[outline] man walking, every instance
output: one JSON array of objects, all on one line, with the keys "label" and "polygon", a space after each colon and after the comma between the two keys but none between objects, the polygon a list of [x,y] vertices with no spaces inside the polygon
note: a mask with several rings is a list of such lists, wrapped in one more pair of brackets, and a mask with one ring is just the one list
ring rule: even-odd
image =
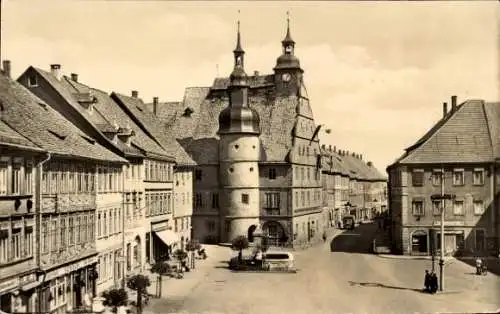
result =
[{"label": "man walking", "polygon": [[431,288],[430,290],[431,280],[431,276],[428,270],[425,270],[424,288],[424,292],[430,292]]}]

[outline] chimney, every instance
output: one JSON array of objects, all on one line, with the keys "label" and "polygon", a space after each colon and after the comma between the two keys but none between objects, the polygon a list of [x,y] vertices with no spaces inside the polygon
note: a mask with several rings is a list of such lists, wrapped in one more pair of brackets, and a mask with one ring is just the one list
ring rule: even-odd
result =
[{"label": "chimney", "polygon": [[138,91],[134,90],[131,91],[131,96],[134,98],[138,98]]},{"label": "chimney", "polygon": [[457,101],[457,97],[458,96],[455,95],[451,96],[452,110],[455,110],[456,109]]},{"label": "chimney", "polygon": [[59,64],[51,64],[50,66],[51,72],[59,81],[61,78],[61,65]]},{"label": "chimney", "polygon": [[75,82],[78,82],[78,74],[74,73],[71,73],[71,80]]},{"label": "chimney", "polygon": [[157,97],[153,97],[153,111],[154,115],[157,115],[157,111],[158,101],[159,98]]},{"label": "chimney", "polygon": [[5,75],[6,76],[10,78],[11,76],[11,61],[9,60],[3,60],[3,71]]},{"label": "chimney", "polygon": [[360,159],[363,160],[363,156],[364,155],[360,154]]},{"label": "chimney", "polygon": [[333,151],[336,152],[337,151],[336,146],[334,146]]},{"label": "chimney", "polygon": [[260,74],[260,72],[258,71],[254,71],[254,76],[259,76]]},{"label": "chimney", "polygon": [[333,146],[329,145],[329,149],[328,149],[331,153],[332,151],[332,147]]},{"label": "chimney", "polygon": [[322,144],[321,147],[323,149],[327,149],[325,147],[327,146],[324,144]]},{"label": "chimney", "polygon": [[447,102],[444,102],[443,105],[443,118],[446,117],[446,116],[448,112]]}]

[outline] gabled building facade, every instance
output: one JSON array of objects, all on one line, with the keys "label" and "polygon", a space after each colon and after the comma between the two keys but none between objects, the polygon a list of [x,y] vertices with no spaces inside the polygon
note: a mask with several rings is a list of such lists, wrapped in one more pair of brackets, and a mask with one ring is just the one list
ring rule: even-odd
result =
[{"label": "gabled building facade", "polygon": [[[119,171],[100,167],[99,174],[103,179],[105,184],[99,187],[102,194],[97,201],[97,244],[99,252],[100,277],[98,283],[98,292],[123,284],[125,275],[143,270],[147,260],[151,245],[146,237],[150,220],[152,216],[166,224],[172,220],[172,170],[174,158],[146,134],[134,122],[107,93],[87,86],[78,81],[78,76],[74,73],[70,77],[62,75],[60,65],[52,65],[50,73],[31,67],[17,80],[23,83],[34,93],[50,102],[56,110],[69,119],[79,128],[107,148],[125,158],[129,163],[119,169],[120,180],[116,181],[111,173]],[[31,86],[29,81],[35,78],[39,81],[37,86]]]},{"label": "gabled building facade", "polygon": [[[392,234],[393,248],[397,253],[417,255],[427,255],[435,253],[440,250],[440,239],[441,213],[444,207],[444,250],[446,254],[479,255],[498,254],[499,224],[498,197],[500,173],[496,161],[499,156],[499,142],[500,104],[487,102],[480,100],[468,100],[460,104],[456,103],[456,96],[452,96],[451,111],[443,103],[443,117],[421,138],[404,153],[397,161],[387,168],[389,176],[389,193],[390,197],[389,210],[392,221]],[[430,197],[443,194],[452,196],[443,202]]]},{"label": "gabled building facade", "polygon": [[[146,239],[153,238],[162,237],[162,241],[171,245],[180,244],[176,247],[184,250],[186,245],[192,238],[193,190],[193,172],[195,164],[194,160],[189,156],[180,144],[169,132],[165,132],[164,126],[156,115],[155,109],[158,104],[158,99],[156,96],[153,100],[152,112],[148,109],[146,104],[139,97],[127,97],[113,92],[111,96],[134,121],[140,128],[160,145],[171,155],[175,157],[175,164],[173,168],[173,221],[168,224],[159,224],[151,220],[151,229],[146,235]],[[157,258],[162,254],[157,254]]]},{"label": "gabled building facade", "polygon": [[[2,120],[24,137],[48,153],[37,163],[35,181],[35,208],[36,242],[35,246],[37,266],[36,281],[20,288],[27,301],[21,304],[22,308],[27,311],[50,313],[62,313],[82,306],[85,300],[96,294],[96,285],[99,275],[97,270],[98,254],[95,235],[97,228],[97,204],[101,188],[106,182],[103,176],[99,176],[99,169],[111,170],[106,177],[118,181],[121,167],[128,162],[105,148],[79,129],[51,107],[48,103],[31,93],[21,85],[6,76],[0,76],[0,97],[2,101]],[[38,84],[38,78],[31,78],[30,82],[33,86]]]}]

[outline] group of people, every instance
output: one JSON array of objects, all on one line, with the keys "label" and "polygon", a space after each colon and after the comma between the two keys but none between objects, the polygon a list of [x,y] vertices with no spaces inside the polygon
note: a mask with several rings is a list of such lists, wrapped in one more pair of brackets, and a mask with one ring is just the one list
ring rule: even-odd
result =
[{"label": "group of people", "polygon": [[433,294],[437,292],[438,288],[438,279],[436,274],[434,271],[430,272],[427,270],[425,270],[424,290],[424,292],[427,292]]}]

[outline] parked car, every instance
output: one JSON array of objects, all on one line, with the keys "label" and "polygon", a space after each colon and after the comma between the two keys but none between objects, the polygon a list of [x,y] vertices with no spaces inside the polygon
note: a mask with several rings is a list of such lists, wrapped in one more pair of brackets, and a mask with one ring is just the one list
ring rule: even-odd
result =
[{"label": "parked car", "polygon": [[342,220],[343,224],[343,228],[345,229],[352,230],[355,228],[355,220],[354,216],[344,216]]}]

